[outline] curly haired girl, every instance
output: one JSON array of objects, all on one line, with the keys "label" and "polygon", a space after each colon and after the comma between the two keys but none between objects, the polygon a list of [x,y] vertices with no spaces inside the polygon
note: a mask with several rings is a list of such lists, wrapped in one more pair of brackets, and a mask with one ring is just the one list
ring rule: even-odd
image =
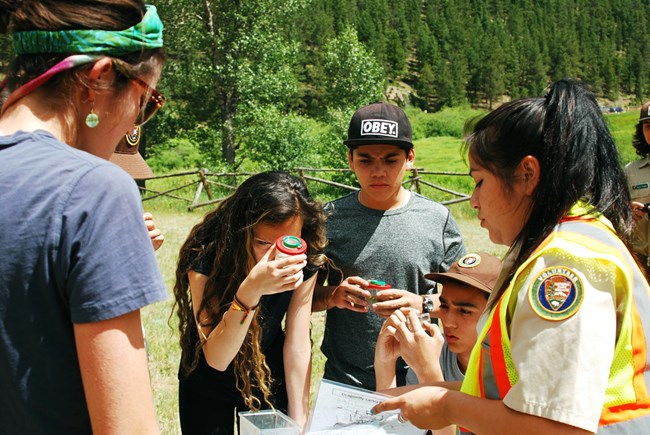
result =
[{"label": "curly haired girl", "polygon": [[[174,290],[181,338],[182,357],[180,371],[179,405],[181,424],[184,433],[233,433],[234,412],[272,408],[283,410],[303,426],[307,420],[311,358],[310,325],[311,304],[317,269],[328,260],[322,253],[325,246],[325,215],[320,204],[313,201],[301,179],[279,171],[272,171],[252,176],[194,227],[180,251]],[[300,236],[308,245],[307,253],[276,260],[275,239],[284,235]],[[286,338],[282,323],[286,314]]]}]

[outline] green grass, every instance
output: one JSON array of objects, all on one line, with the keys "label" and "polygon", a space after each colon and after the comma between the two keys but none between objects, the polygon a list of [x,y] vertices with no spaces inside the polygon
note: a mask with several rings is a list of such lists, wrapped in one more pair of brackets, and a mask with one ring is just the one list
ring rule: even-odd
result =
[{"label": "green grass", "polygon": [[[466,159],[462,154],[463,140],[453,137],[438,137],[418,140],[414,143],[416,152],[415,167],[423,168],[427,171],[459,173],[463,175],[425,175],[424,180],[459,193],[470,194],[473,187],[472,179],[468,176],[469,170]],[[426,196],[438,201],[456,200],[457,196],[442,192],[425,185],[421,187],[421,193]],[[473,215],[469,203],[465,202],[451,206],[458,211],[459,216],[467,217]]]},{"label": "green grass", "polygon": [[154,213],[154,220],[165,236],[165,241],[161,248],[156,253],[169,295],[167,300],[147,307],[142,311],[143,321],[146,333],[149,356],[149,365],[153,386],[155,403],[160,426],[163,434],[180,434],[180,428],[178,416],[178,391],[177,372],[180,359],[180,350],[175,316],[171,317],[173,301],[172,291],[178,251],[193,225],[201,219],[203,213],[193,213],[181,211],[171,211],[160,208],[149,207],[145,210]]},{"label": "green grass", "polygon": [[[462,153],[463,140],[454,136],[441,136],[415,140],[416,159],[414,165],[427,171],[469,173],[466,158]],[[198,174],[177,177],[149,180],[146,187],[159,192],[167,191],[194,181],[193,184],[172,193],[188,200],[186,201],[164,197],[159,197],[145,202],[145,207],[153,207],[169,211],[186,209],[191,203],[197,188]],[[638,115],[636,110],[618,114],[606,114],[605,117],[620,152],[622,165],[637,159],[631,141]],[[426,175],[422,175],[424,180],[460,193],[469,193],[474,185],[468,175]],[[313,195],[324,201],[343,195],[348,191],[309,181],[308,185]],[[454,199],[457,197],[425,185],[420,185],[420,193],[439,202]],[[308,173],[310,175],[350,184],[353,177],[340,174]],[[211,183],[212,198],[221,198],[232,191]],[[465,203],[454,206],[461,216],[473,216],[469,206]],[[244,177],[221,179],[210,177],[211,180],[219,181],[234,185],[242,181]],[[208,196],[204,190],[198,202],[208,201]],[[467,112],[468,116],[475,116],[477,112]],[[463,125],[459,120],[454,120],[455,125]],[[433,114],[421,114],[420,117],[433,116]],[[146,196],[150,196],[153,192],[147,192]],[[412,175],[407,172],[407,178]],[[202,207],[198,211],[207,209]],[[173,173],[184,172],[180,170]]]},{"label": "green grass", "polygon": [[639,118],[639,113],[635,110],[622,113],[605,114],[605,118],[619,150],[622,164],[626,164],[639,158],[635,153],[634,149],[631,144],[636,124]]}]

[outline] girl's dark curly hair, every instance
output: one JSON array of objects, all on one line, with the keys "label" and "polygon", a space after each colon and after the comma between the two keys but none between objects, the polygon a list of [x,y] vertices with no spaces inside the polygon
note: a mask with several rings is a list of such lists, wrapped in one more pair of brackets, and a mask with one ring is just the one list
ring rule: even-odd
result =
[{"label": "girl's dark curly hair", "polygon": [[[325,227],[326,218],[321,204],[313,200],[301,179],[280,171],[271,171],[254,175],[243,182],[233,194],[220,203],[216,209],[208,213],[201,222],[194,227],[180,250],[174,288],[175,308],[179,320],[180,342],[182,350],[181,371],[186,375],[196,368],[203,342],[196,340],[197,333],[193,307],[194,302],[199,304],[197,319],[210,319],[202,324],[209,328],[215,328],[229,307],[241,283],[246,277],[255,261],[253,255],[253,227],[259,223],[279,225],[293,217],[300,216],[304,219],[301,236],[308,244],[308,263],[313,267],[321,267],[328,259],[323,253],[326,244]],[[256,388],[262,391],[266,403],[270,405],[270,386],[272,379],[260,346],[261,328],[256,314],[241,348],[234,361],[237,386],[248,408],[258,410],[261,402],[251,392]],[[188,272],[192,269],[194,260],[199,257],[214,259],[201,301],[192,301],[188,280]]]}]

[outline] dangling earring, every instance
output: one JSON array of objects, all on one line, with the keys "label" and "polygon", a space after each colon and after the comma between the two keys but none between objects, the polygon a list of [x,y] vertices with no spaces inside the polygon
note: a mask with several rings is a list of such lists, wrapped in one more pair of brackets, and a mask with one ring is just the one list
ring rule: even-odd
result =
[{"label": "dangling earring", "polygon": [[90,128],[95,128],[99,123],[99,119],[98,115],[94,113],[94,99],[91,99],[90,103],[91,105],[90,113],[86,116],[85,121],[86,125]]}]

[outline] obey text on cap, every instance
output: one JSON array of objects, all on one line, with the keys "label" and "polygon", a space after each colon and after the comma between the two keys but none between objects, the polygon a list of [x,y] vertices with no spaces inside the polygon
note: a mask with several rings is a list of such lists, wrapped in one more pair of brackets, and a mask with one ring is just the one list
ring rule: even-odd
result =
[{"label": "obey text on cap", "polygon": [[398,136],[398,123],[394,121],[383,120],[377,119],[367,119],[362,121],[361,126],[361,136],[370,135],[378,135],[397,138]]}]

